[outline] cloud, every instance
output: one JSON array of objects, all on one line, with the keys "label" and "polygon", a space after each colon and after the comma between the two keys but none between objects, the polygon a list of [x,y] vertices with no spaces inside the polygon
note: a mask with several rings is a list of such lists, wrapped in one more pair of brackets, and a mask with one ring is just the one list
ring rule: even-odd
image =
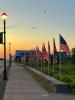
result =
[{"label": "cloud", "polygon": [[36,26],[32,26],[31,28],[32,30],[36,30],[38,28]]},{"label": "cloud", "polygon": [[47,11],[48,10],[44,9],[43,12],[46,13]]}]

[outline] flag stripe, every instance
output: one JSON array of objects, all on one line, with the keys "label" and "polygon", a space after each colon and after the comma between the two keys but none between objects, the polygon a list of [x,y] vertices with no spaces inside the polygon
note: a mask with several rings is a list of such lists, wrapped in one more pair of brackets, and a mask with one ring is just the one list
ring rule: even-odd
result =
[{"label": "flag stripe", "polygon": [[70,55],[70,51],[68,46],[66,42],[62,36],[60,34],[60,50],[61,50],[69,55]]},{"label": "flag stripe", "polygon": [[57,62],[57,51],[55,41],[54,37],[53,40],[53,48],[54,50],[53,61],[54,64],[57,64],[58,60]]}]

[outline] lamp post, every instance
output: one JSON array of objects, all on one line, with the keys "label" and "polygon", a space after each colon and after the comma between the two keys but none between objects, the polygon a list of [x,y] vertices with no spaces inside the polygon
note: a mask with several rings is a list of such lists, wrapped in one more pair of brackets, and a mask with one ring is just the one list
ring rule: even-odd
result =
[{"label": "lamp post", "polygon": [[2,16],[3,21],[4,25],[4,75],[3,80],[7,80],[7,76],[6,67],[6,23],[7,15],[4,11],[1,16]]}]

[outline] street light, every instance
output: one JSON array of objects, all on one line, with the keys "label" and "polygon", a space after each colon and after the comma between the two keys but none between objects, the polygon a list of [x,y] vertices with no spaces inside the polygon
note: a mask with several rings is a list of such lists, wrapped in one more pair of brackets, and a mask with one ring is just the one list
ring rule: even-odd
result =
[{"label": "street light", "polygon": [[7,80],[7,76],[6,67],[6,23],[7,15],[4,11],[1,16],[2,16],[3,21],[4,25],[4,75],[3,80]]}]

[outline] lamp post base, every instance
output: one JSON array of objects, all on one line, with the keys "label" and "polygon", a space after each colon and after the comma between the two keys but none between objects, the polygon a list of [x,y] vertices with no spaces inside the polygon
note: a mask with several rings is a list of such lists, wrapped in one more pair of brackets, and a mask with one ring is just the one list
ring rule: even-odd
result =
[{"label": "lamp post base", "polygon": [[6,72],[6,70],[4,68],[4,73],[3,80],[8,80]]},{"label": "lamp post base", "polygon": [[3,80],[8,80],[7,77],[3,77]]},{"label": "lamp post base", "polygon": [[9,79],[5,76],[4,75],[3,80],[7,80]]}]

